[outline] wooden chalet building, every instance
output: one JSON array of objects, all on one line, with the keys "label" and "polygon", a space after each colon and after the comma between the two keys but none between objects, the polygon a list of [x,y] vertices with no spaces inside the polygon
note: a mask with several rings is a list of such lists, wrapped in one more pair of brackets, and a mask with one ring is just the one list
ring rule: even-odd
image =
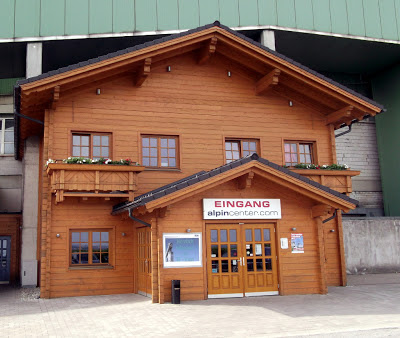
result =
[{"label": "wooden chalet building", "polygon": [[[330,285],[347,285],[342,232],[341,213],[355,208],[358,202],[347,196],[351,191],[351,177],[360,173],[349,170],[295,169],[294,165],[300,163],[327,165],[336,163],[334,130],[343,125],[382,112],[382,106],[279,54],[217,23],[147,43],[21,81],[15,87],[16,153],[19,159],[23,158],[24,140],[33,135],[41,135],[39,191],[39,249],[41,298],[126,293],[139,293],[151,296],[153,301],[163,303],[171,300],[171,280],[180,280],[182,300],[262,295],[324,293]],[[69,157],[131,159],[141,165],[75,164],[61,162]],[[57,161],[46,166],[48,159]]]}]

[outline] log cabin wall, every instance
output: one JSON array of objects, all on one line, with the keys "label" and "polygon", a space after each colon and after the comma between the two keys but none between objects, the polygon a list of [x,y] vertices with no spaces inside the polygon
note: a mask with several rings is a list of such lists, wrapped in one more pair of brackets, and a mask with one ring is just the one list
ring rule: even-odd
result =
[{"label": "log cabin wall", "polygon": [[[214,168],[224,164],[224,138],[253,138],[259,140],[261,156],[279,164],[284,164],[283,143],[285,139],[316,142],[316,162],[320,164],[332,164],[334,157],[331,128],[325,125],[325,117],[314,111],[299,104],[290,107],[287,99],[272,92],[264,96],[256,96],[254,89],[255,81],[240,67],[216,55],[207,64],[200,66],[196,63],[196,55],[191,53],[171,59],[153,69],[141,88],[134,87],[132,75],[119,76],[109,81],[96,83],[69,96],[61,96],[55,111],[46,111],[42,167],[47,159],[64,159],[71,155],[71,132],[112,132],[112,159],[128,158],[141,163],[140,135],[176,135],[179,139],[179,170],[147,170],[139,174],[137,195],[200,171]],[[135,248],[136,234],[132,220],[110,215],[111,209],[117,202],[98,199],[83,201],[77,198],[67,198],[64,202],[54,205],[47,174],[43,171],[41,251],[41,277],[42,297],[52,297],[137,292],[135,277]],[[202,268],[180,269],[164,269],[162,258],[162,232],[182,232],[187,228],[204,233],[205,225],[201,213],[201,197],[282,198],[283,219],[278,222],[279,237],[290,237],[289,229],[295,222],[299,232],[304,233],[306,253],[300,256],[279,252],[281,294],[321,293],[321,273],[318,264],[318,245],[316,225],[310,214],[311,201],[277,186],[256,180],[254,187],[241,193],[230,183],[223,186],[223,194],[219,189],[191,199],[172,209],[170,217],[161,218],[154,214],[144,217],[151,224],[152,254],[152,285],[153,301],[169,301],[171,279],[182,279],[182,299],[202,299],[206,298],[205,259]],[[110,247],[114,260],[112,269],[70,269],[70,233],[71,229],[110,229]],[[328,269],[328,285],[338,285],[341,279],[336,250],[332,248],[333,263]],[[96,95],[96,88],[101,88],[101,95]],[[166,71],[166,66],[171,66],[171,72]]]},{"label": "log cabin wall", "polygon": [[[51,229],[48,235],[51,241],[50,254],[50,276],[47,287],[49,298],[71,296],[130,293],[134,292],[134,265],[136,242],[135,232],[133,222],[128,219],[122,220],[121,216],[111,216],[110,212],[113,202],[96,199],[82,201],[77,198],[68,198],[64,202],[52,207]],[[85,268],[71,266],[70,242],[71,238],[70,233],[74,231],[84,230],[109,231],[110,264],[112,268],[107,267]],[[58,233],[61,237],[56,237]]]},{"label": "log cabin wall", "polygon": [[[180,154],[180,170],[147,171],[140,174],[139,194],[184,177],[198,171],[214,168],[224,164],[224,138],[254,138],[260,140],[260,156],[279,164],[284,164],[283,153],[283,139],[310,141],[317,141],[317,161],[321,164],[331,164],[333,160],[330,128],[325,125],[325,116],[299,104],[290,107],[287,99],[272,92],[264,96],[256,96],[254,88],[256,79],[250,78],[243,70],[217,55],[204,65],[200,66],[196,63],[196,54],[187,54],[173,59],[153,68],[148,78],[140,88],[133,86],[133,75],[119,77],[109,82],[100,83],[69,97],[61,97],[54,115],[53,158],[62,159],[71,155],[71,131],[84,131],[111,132],[113,144],[113,159],[130,158],[140,163],[140,134],[175,135],[179,136]],[[101,88],[101,94],[96,96],[96,88]],[[171,66],[171,72],[166,71],[167,65]],[[227,76],[228,69],[233,76]]]}]

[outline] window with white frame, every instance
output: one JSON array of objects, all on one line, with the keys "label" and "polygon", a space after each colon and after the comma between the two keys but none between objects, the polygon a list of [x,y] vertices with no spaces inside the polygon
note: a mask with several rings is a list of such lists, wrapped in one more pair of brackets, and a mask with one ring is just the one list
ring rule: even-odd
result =
[{"label": "window with white frame", "polygon": [[0,117],[0,155],[12,155],[14,152],[14,119],[11,117],[4,118]]}]

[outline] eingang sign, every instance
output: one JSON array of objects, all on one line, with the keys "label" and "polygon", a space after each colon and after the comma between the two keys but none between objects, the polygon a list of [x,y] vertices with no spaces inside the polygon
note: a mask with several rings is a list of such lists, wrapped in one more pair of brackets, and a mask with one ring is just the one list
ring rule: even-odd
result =
[{"label": "eingang sign", "polygon": [[203,199],[203,219],[281,219],[281,210],[280,199]]}]

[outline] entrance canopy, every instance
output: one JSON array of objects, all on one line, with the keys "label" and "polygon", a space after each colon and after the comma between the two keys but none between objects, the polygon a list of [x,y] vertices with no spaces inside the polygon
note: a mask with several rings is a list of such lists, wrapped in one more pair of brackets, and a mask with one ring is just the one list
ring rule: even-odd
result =
[{"label": "entrance canopy", "polygon": [[244,188],[251,185],[251,180],[255,174],[261,177],[318,202],[346,212],[354,208],[358,205],[358,201],[285,168],[260,157],[256,153],[209,171],[202,171],[139,196],[135,198],[133,202],[125,202],[114,206],[112,214],[116,215],[129,210],[142,214],[149,213],[158,208],[162,208],[187,198],[198,193],[202,192],[234,179],[238,179],[238,188]]}]

